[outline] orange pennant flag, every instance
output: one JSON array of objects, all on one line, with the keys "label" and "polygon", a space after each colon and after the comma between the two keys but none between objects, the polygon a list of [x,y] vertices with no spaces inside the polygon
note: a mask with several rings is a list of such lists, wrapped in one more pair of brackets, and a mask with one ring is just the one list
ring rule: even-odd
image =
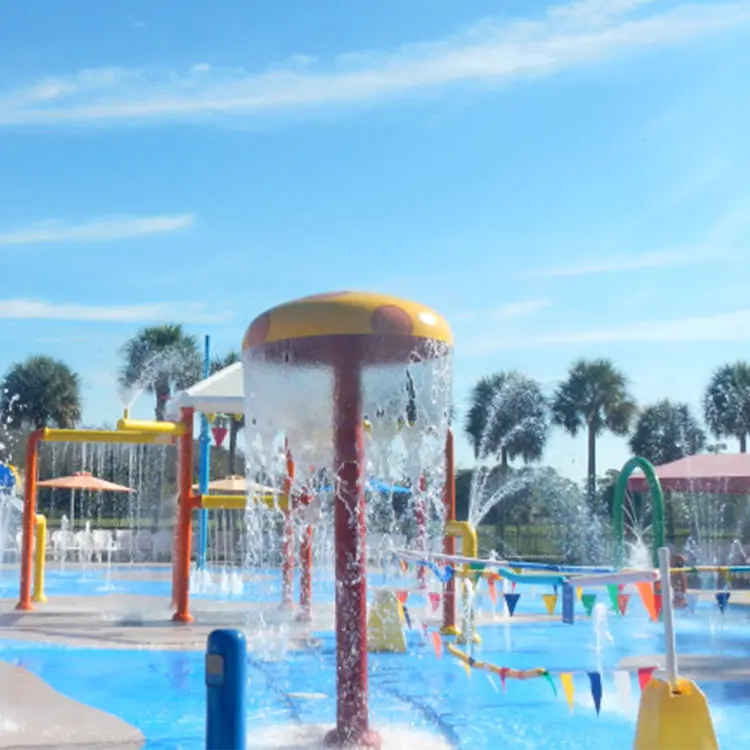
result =
[{"label": "orange pennant flag", "polygon": [[657,622],[658,620],[658,611],[652,584],[648,582],[644,581],[635,584],[642,601],[652,621]]},{"label": "orange pennant flag", "polygon": [[409,591],[399,590],[395,592],[398,600],[402,605],[405,604],[408,599]]},{"label": "orange pennant flag", "polygon": [[564,672],[559,675],[568,706],[571,714],[573,713],[574,701],[574,686],[572,673]]},{"label": "orange pennant flag", "polygon": [[442,658],[442,639],[439,632],[433,630],[432,634],[432,641],[433,645],[437,658]]},{"label": "orange pennant flag", "polygon": [[496,599],[495,578],[489,577],[487,581],[490,598],[493,604],[496,605]]}]

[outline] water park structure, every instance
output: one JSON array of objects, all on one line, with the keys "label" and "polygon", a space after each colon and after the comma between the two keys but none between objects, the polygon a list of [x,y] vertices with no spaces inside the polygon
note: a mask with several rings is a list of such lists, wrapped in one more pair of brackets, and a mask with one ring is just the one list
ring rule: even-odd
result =
[{"label": "water park structure", "polygon": [[[275,307],[255,318],[242,340],[243,362],[232,367],[231,376],[242,383],[243,398],[211,393],[212,378],[174,400],[180,418],[170,422],[135,421],[126,413],[113,430],[36,430],[27,441],[18,612],[25,613],[43,601],[44,531],[36,512],[39,445],[64,442],[176,445],[179,457],[177,510],[172,561],[171,591],[175,623],[192,623],[190,588],[196,539],[196,567],[205,566],[205,512],[219,509],[245,512],[247,524],[256,508],[283,514],[281,541],[281,605],[289,606],[294,583],[296,526],[302,515],[300,617],[289,627],[304,628],[312,616],[312,543],[315,524],[304,515],[323,485],[332,496],[334,571],[332,585],[335,634],[331,640],[332,665],[323,647],[312,667],[313,645],[287,657],[302,667],[286,679],[304,686],[284,693],[284,705],[294,704],[295,722],[305,713],[295,707],[330,697],[335,703],[335,728],[318,738],[335,747],[381,747],[389,728],[371,720],[370,678],[378,684],[376,703],[386,694],[411,708],[410,718],[437,714],[422,692],[407,693],[416,674],[426,673],[451,693],[430,692],[430,701],[462,703],[461,693],[487,697],[474,682],[464,691],[443,665],[450,663],[470,675],[481,673],[498,696],[494,678],[529,691],[537,681],[561,685],[572,714],[574,682],[587,681],[598,717],[603,693],[624,684],[623,678],[604,685],[603,651],[606,647],[609,614],[624,619],[633,589],[637,592],[650,642],[659,643],[665,659],[662,670],[650,653],[635,669],[643,689],[634,728],[618,731],[634,731],[636,749],[719,746],[702,684],[678,674],[677,635],[680,616],[673,611],[671,577],[688,572],[747,574],[750,566],[671,566],[664,540],[663,492],[655,469],[640,457],[627,462],[620,475],[613,505],[614,564],[571,565],[482,555],[474,525],[456,519],[454,440],[450,424],[452,332],[439,313],[413,302],[371,293],[341,292],[308,297]],[[368,589],[374,586],[366,555],[367,522],[366,491],[373,475],[368,463],[368,446],[385,439],[420,448],[411,466],[413,544],[388,549],[396,574],[385,569],[368,607]],[[221,630],[210,636],[204,671],[208,707],[206,748],[245,747],[249,670],[255,669],[272,686],[273,659],[253,659],[242,632]],[[194,484],[195,416],[206,415],[201,431],[217,411],[247,416],[248,482],[244,494],[211,494],[202,462],[197,493]],[[628,566],[624,496],[636,470],[642,471],[651,494],[653,526],[652,565],[638,569]],[[553,669],[532,664],[553,626],[560,641],[575,631],[576,617],[593,625],[596,663],[573,671],[563,660]],[[430,718],[449,747],[469,747],[482,740],[497,742],[496,728],[479,720],[471,739],[461,740],[458,729]],[[313,690],[304,687],[321,665],[333,669],[336,685]],[[516,608],[522,593],[533,609],[537,589],[542,591],[541,608],[523,616]],[[722,589],[715,596],[722,618],[730,596]],[[529,654],[513,646],[531,632]],[[307,645],[324,640],[326,635],[305,633]],[[596,593],[606,592],[610,605],[596,601]],[[276,476],[270,485],[256,481],[262,476]],[[427,526],[437,508],[439,526]],[[428,663],[430,643],[437,657]],[[400,747],[416,747],[408,737]],[[562,614],[555,614],[560,594]]]}]

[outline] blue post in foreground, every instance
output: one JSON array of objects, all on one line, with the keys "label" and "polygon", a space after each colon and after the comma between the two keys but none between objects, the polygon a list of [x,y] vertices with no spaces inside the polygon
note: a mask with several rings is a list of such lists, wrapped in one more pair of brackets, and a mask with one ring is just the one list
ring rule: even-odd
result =
[{"label": "blue post in foreground", "polygon": [[205,679],[207,694],[206,750],[244,750],[247,744],[245,695],[246,679],[246,642],[244,634],[240,630],[215,630],[209,634],[205,664]]},{"label": "blue post in foreground", "polygon": [[[206,414],[201,414],[201,422],[199,464],[199,493],[207,494],[210,477],[210,426]],[[206,565],[208,538],[208,512],[205,508],[198,511],[198,527],[197,566],[199,570],[204,570]],[[205,338],[204,361],[204,378],[208,378],[210,374],[210,338],[207,334]]]}]

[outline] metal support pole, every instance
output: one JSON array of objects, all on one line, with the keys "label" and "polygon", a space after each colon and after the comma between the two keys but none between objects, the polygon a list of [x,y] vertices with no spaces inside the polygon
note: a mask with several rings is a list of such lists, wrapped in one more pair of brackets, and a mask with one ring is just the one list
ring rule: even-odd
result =
[{"label": "metal support pole", "polygon": [[668,547],[661,547],[658,551],[661,584],[662,602],[662,610],[665,633],[666,672],[667,680],[672,690],[676,690],[678,677],[677,670],[677,658],[674,628],[672,590],[670,576],[670,553]]},{"label": "metal support pole", "polygon": [[206,706],[206,750],[244,750],[247,745],[245,696],[247,653],[245,635],[239,630],[214,630],[209,635],[205,660]]},{"label": "metal support pole", "polygon": [[[203,412],[201,416],[200,447],[199,488],[200,495],[208,494],[208,486],[210,479],[210,426],[207,417]],[[208,544],[208,510],[200,509],[198,513],[198,524],[197,565],[199,570],[205,570]],[[207,379],[210,375],[210,336],[206,335],[204,346],[204,365],[203,376]]]}]

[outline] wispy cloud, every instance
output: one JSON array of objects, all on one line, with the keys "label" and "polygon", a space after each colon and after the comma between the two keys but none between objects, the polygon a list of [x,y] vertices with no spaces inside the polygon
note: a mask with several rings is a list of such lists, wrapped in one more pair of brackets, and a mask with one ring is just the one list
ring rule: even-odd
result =
[{"label": "wispy cloud", "polygon": [[105,123],[203,118],[212,115],[239,115],[387,99],[399,95],[468,82],[500,83],[519,78],[548,75],[573,66],[589,64],[639,49],[683,42],[750,23],[750,1],[681,3],[666,8],[650,0],[585,0],[552,7],[540,17],[508,21],[485,21],[449,38],[377,52],[351,53],[325,61],[299,56],[261,71],[218,69],[203,61],[182,71],[109,68],[83,70],[73,75],[47,78],[20,89],[0,93],[0,126]]},{"label": "wispy cloud", "polygon": [[574,277],[682,266],[704,263],[717,260],[725,252],[717,248],[704,247],[682,251],[662,251],[642,254],[605,257],[588,261],[576,262],[566,266],[543,267],[522,272],[515,278],[537,279],[541,278]]},{"label": "wispy cloud", "polygon": [[173,216],[127,217],[102,219],[80,224],[65,224],[55,221],[46,222],[8,232],[0,233],[0,246],[11,246],[55,243],[72,241],[85,242],[99,242],[123,240],[141,236],[174,232],[192,227],[195,218],[191,213]]},{"label": "wispy cloud", "polygon": [[499,320],[525,317],[530,316],[549,307],[551,303],[549,300],[537,299],[528,300],[508,303],[498,307],[488,309],[468,310],[460,312],[452,316],[452,319],[463,322],[474,321],[490,322]]},{"label": "wispy cloud", "polygon": [[463,353],[486,354],[493,351],[545,347],[560,345],[623,344],[652,344],[705,343],[709,342],[730,343],[750,342],[750,309],[740,309],[733,312],[668,320],[646,320],[608,327],[519,338],[503,338],[490,335],[469,342]]},{"label": "wispy cloud", "polygon": [[228,321],[233,316],[228,312],[206,310],[203,305],[195,303],[182,304],[162,303],[118,306],[95,306],[75,304],[62,304],[26,299],[0,299],[0,319],[31,320],[83,321],[96,322],[161,322],[167,320],[177,320],[183,323],[216,323]]}]

